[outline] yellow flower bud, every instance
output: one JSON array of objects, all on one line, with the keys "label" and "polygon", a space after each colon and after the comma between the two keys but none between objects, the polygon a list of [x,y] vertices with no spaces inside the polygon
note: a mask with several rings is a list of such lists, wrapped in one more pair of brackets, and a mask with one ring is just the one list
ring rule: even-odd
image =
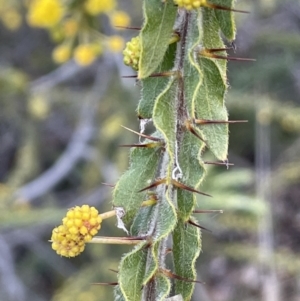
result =
[{"label": "yellow flower bud", "polygon": [[126,43],[126,47],[123,52],[124,57],[123,60],[126,65],[131,66],[134,70],[138,70],[139,61],[141,49],[140,44],[140,40],[139,36],[132,38],[132,40]]}]

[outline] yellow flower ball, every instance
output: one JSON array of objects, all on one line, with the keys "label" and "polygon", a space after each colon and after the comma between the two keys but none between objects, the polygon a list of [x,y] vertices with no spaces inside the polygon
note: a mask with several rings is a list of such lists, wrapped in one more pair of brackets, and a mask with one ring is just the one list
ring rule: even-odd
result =
[{"label": "yellow flower ball", "polygon": [[107,45],[110,51],[111,50],[113,52],[121,52],[123,50],[124,46],[124,39],[122,37],[115,35],[117,36],[111,36],[108,38]]},{"label": "yellow flower ball", "polygon": [[126,65],[131,66],[134,70],[138,70],[138,68],[140,56],[141,49],[140,44],[140,40],[139,36],[132,38],[132,40],[126,43],[126,47],[123,52],[124,57],[123,60]]},{"label": "yellow flower ball", "polygon": [[77,46],[74,51],[74,58],[77,64],[83,66],[87,66],[94,62],[98,54],[102,53],[101,52],[100,48],[98,49],[96,48],[94,44],[82,44],[78,46]]},{"label": "yellow flower ball", "polygon": [[76,241],[78,237],[82,237],[83,240],[87,242],[87,241],[91,240],[94,235],[96,235],[101,226],[102,219],[99,215],[98,211],[93,207],[89,207],[88,205],[84,205],[81,207],[77,206],[69,210],[66,216],[63,220],[63,224],[68,230],[72,238]]},{"label": "yellow flower ball", "polygon": [[180,7],[182,7],[188,10],[196,9],[207,4],[207,1],[205,0],[174,0],[174,3],[178,5]]},{"label": "yellow flower ball", "polygon": [[115,11],[109,15],[111,25],[115,27],[118,26],[122,26],[124,27],[129,26],[130,22],[131,21],[129,16],[126,12],[122,11]]},{"label": "yellow flower ball", "polygon": [[56,253],[62,256],[69,257],[73,257],[78,255],[83,251],[85,247],[85,243],[90,241],[97,233],[101,227],[102,219],[97,210],[93,207],[86,205],[80,206],[82,207],[77,206],[70,209],[62,220],[63,224],[53,229],[51,239],[52,245],[52,249],[56,251]]},{"label": "yellow flower ball", "polygon": [[84,8],[85,7],[86,12],[92,15],[96,15],[102,13],[106,13],[113,10],[114,9],[116,5],[116,1],[114,0],[86,0],[85,4]]},{"label": "yellow flower ball", "polygon": [[76,240],[74,240],[73,236],[69,234],[69,229],[65,226],[64,225],[60,225],[60,226],[53,229],[51,238],[52,244],[52,249],[56,251],[57,254],[66,257],[74,257],[78,255],[82,252],[84,251],[85,246],[85,242],[83,238],[83,237],[78,236]]},{"label": "yellow flower ball", "polygon": [[60,0],[34,0],[30,3],[28,11],[27,20],[30,26],[37,27],[50,28],[54,26],[59,23],[62,18],[64,14],[64,8]]},{"label": "yellow flower ball", "polygon": [[52,53],[52,57],[55,62],[60,64],[65,62],[70,59],[71,54],[71,50],[69,46],[67,45],[61,44],[63,45],[60,45],[55,48],[54,49]]}]

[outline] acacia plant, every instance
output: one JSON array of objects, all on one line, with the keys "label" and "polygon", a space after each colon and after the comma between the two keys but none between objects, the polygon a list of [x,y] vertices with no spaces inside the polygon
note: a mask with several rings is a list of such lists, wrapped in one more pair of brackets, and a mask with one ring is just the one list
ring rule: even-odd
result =
[{"label": "acacia plant", "polygon": [[[197,280],[195,266],[196,260],[201,250],[201,228],[193,214],[204,212],[201,208],[201,200],[196,207],[196,194],[200,194],[202,198],[210,196],[198,189],[205,175],[205,162],[202,157],[205,150],[209,150],[221,164],[227,165],[228,132],[228,117],[224,101],[228,86],[226,73],[228,56],[224,42],[230,46],[235,37],[235,30],[233,0],[144,0],[143,5],[144,23],[137,37],[128,42],[124,54],[124,62],[137,70],[137,78],[142,84],[141,98],[137,110],[141,126],[138,143],[130,145],[130,165],[127,171],[123,174],[114,188],[113,197],[113,211],[98,216],[98,212],[87,206],[71,208],[63,220],[63,224],[53,230],[52,245],[58,254],[71,257],[83,251],[85,242],[107,242],[135,244],[133,250],[122,257],[118,271],[118,279],[115,290],[115,300],[137,301],[142,300],[164,300],[171,295],[181,295],[183,300],[190,300]],[[125,238],[116,238],[92,237],[99,230],[102,219],[116,214],[120,224],[130,235]],[[156,129],[150,134],[144,134],[150,121]]]}]

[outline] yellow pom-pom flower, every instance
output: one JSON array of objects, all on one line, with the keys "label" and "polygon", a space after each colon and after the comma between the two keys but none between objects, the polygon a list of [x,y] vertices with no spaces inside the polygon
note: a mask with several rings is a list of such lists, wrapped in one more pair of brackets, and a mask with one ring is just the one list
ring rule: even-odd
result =
[{"label": "yellow pom-pom flower", "polygon": [[207,2],[206,0],[174,0],[174,3],[178,5],[180,7],[182,7],[188,10],[196,9],[202,6],[206,6]]},{"label": "yellow pom-pom flower", "polygon": [[115,11],[109,15],[111,25],[115,27],[118,26],[122,26],[124,27],[129,26],[130,22],[130,18],[129,16],[126,12],[122,11]]},{"label": "yellow pom-pom flower", "polygon": [[69,229],[65,226],[64,225],[60,225],[59,227],[53,229],[52,234],[51,240],[52,242],[52,249],[56,251],[57,254],[66,257],[74,257],[78,255],[82,252],[84,251],[85,246],[85,242],[83,238],[79,236],[77,236],[75,240],[73,235],[69,233]]},{"label": "yellow pom-pom flower", "polygon": [[106,13],[114,9],[116,5],[116,4],[115,0],[86,0],[84,8],[85,7],[86,12],[92,15],[96,15],[100,13]]},{"label": "yellow pom-pom flower", "polygon": [[116,35],[114,36],[110,36],[108,39],[107,44],[109,49],[113,52],[121,52],[124,47],[124,39],[121,37]]},{"label": "yellow pom-pom flower", "polygon": [[96,209],[87,205],[80,206],[82,207],[77,206],[72,208],[68,211],[66,217],[62,219],[63,224],[55,228],[52,232],[51,240],[52,244],[52,249],[56,251],[56,253],[62,256],[69,257],[74,257],[78,255],[83,251],[85,247],[85,243],[91,241],[93,237],[97,234],[101,226],[102,221],[101,217]]},{"label": "yellow pom-pom flower", "polygon": [[90,241],[94,235],[96,235],[101,225],[102,219],[99,215],[98,211],[93,207],[89,207],[88,205],[84,205],[81,207],[77,206],[69,210],[66,216],[63,220],[63,224],[67,229],[74,241],[76,241],[80,236],[86,242]]},{"label": "yellow pom-pom flower", "polygon": [[70,45],[61,44],[63,45],[60,45],[55,48],[54,49],[52,53],[52,57],[55,62],[60,64],[65,62],[70,59],[71,53],[71,48],[68,46]]},{"label": "yellow pom-pom flower", "polygon": [[99,55],[101,52],[101,48],[98,44],[97,48],[96,45],[92,44],[81,44],[76,47],[74,51],[74,58],[77,64],[83,66],[87,66],[94,62],[98,54]]},{"label": "yellow pom-pom flower", "polygon": [[138,70],[138,68],[140,56],[141,49],[140,44],[140,40],[139,36],[132,38],[132,40],[126,43],[126,47],[123,52],[124,57],[123,60],[126,65],[131,66],[134,70]]},{"label": "yellow pom-pom flower", "polygon": [[56,25],[62,18],[64,14],[64,8],[60,0],[34,0],[30,2],[27,18],[29,25],[36,27],[50,28]]}]

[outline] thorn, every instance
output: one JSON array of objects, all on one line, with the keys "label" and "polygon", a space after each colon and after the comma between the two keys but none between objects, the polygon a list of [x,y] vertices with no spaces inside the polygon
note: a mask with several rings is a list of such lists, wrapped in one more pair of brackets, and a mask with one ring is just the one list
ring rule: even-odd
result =
[{"label": "thorn", "polygon": [[161,271],[165,276],[175,279],[187,282],[189,282],[203,284],[205,283],[197,280],[196,280],[185,278],[176,274],[175,274],[168,270],[162,269],[160,269],[160,273]]},{"label": "thorn", "polygon": [[126,76],[121,76],[121,78],[137,78],[137,75],[124,75]]},{"label": "thorn", "polygon": [[127,240],[146,240],[147,238],[147,236],[130,236],[128,237],[124,237],[120,239]]},{"label": "thorn", "polygon": [[204,227],[199,225],[199,224],[196,223],[191,220],[188,220],[188,223],[199,228],[207,231],[212,233],[212,231]]},{"label": "thorn", "polygon": [[243,13],[249,13],[248,11],[240,10],[233,9],[228,7],[221,6],[216,4],[211,4],[213,3],[206,2],[206,3],[202,5],[205,7],[215,9],[229,11]]},{"label": "thorn", "polygon": [[183,189],[188,191],[197,193],[205,196],[212,197],[211,195],[205,193],[194,189],[188,186],[173,179],[172,180],[172,184],[178,188]]},{"label": "thorn", "polygon": [[166,179],[164,177],[163,179],[159,179],[154,182],[148,186],[138,191],[138,192],[142,192],[146,190],[150,189],[154,187],[158,187],[156,186],[166,183]]},{"label": "thorn", "polygon": [[204,161],[203,163],[205,164],[212,165],[225,165],[226,167],[229,166],[234,166],[234,165],[233,163],[219,162]]},{"label": "thorn", "polygon": [[149,148],[162,147],[163,145],[162,141],[157,143],[153,143],[137,144],[129,144],[119,145],[119,147],[134,147],[145,148]]},{"label": "thorn", "polygon": [[[178,73],[173,71],[171,72],[167,72],[155,73],[147,77],[147,78],[154,77],[169,77],[177,74]],[[123,78],[138,78],[138,75],[126,75],[124,76],[120,76]]]},{"label": "thorn", "polygon": [[107,269],[110,271],[116,273],[118,273],[118,270],[111,269]]},{"label": "thorn", "polygon": [[173,251],[173,249],[171,248],[167,248],[169,249],[166,249],[165,253],[166,255],[172,253]]},{"label": "thorn", "polygon": [[126,127],[121,125],[122,128],[123,126],[123,128],[136,134],[139,136],[140,136],[153,141],[161,141],[161,139],[151,136],[146,135],[135,131]]},{"label": "thorn", "polygon": [[187,129],[188,130],[195,136],[199,139],[206,144],[206,142],[195,130],[190,121],[187,120],[185,123],[185,125]]},{"label": "thorn", "polygon": [[97,285],[110,286],[114,286],[118,285],[118,282],[109,282],[105,283],[104,281],[104,283],[100,282],[96,283],[91,283],[91,285]]},{"label": "thorn", "polygon": [[106,186],[114,188],[115,186],[115,185],[107,183],[102,182],[101,184],[105,185]]},{"label": "thorn", "polygon": [[194,119],[194,123],[198,125],[213,124],[229,124],[242,123],[246,123],[249,121],[247,120],[214,120],[198,119]]},{"label": "thorn", "polygon": [[124,26],[115,26],[116,28],[125,29],[140,30],[142,29],[140,27],[136,27]]},{"label": "thorn", "polygon": [[256,61],[256,59],[248,58],[231,57],[227,56],[219,55],[212,53],[209,49],[205,49],[200,51],[199,50],[199,55],[205,57],[217,59],[224,59],[230,61]]},{"label": "thorn", "polygon": [[230,50],[232,49],[232,47],[228,47],[226,48],[214,48],[204,49],[207,51],[211,53],[223,51]]},{"label": "thorn", "polygon": [[223,211],[224,210],[193,210],[193,213],[197,214],[198,213],[202,214],[203,213],[221,213],[222,215]]}]

